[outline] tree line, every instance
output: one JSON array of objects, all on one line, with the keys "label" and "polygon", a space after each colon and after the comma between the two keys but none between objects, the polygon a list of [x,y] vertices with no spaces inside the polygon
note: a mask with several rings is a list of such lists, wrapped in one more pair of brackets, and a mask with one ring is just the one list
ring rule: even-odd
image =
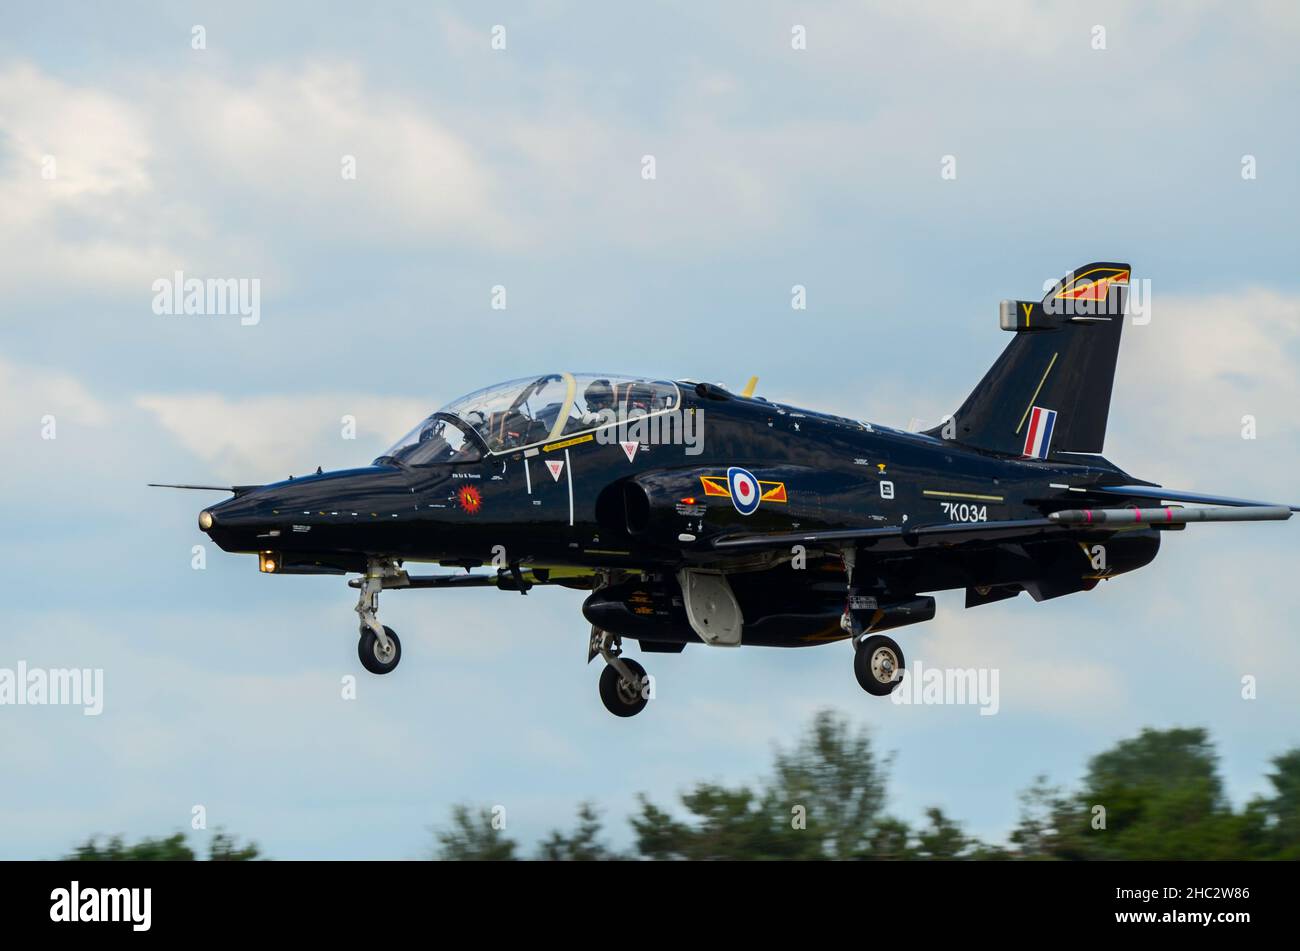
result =
[{"label": "tree line", "polygon": [[[631,823],[635,842],[629,854],[618,854],[604,842],[599,814],[590,802],[579,805],[574,828],[555,831],[539,845],[533,857],[546,860],[593,860],[622,858],[668,860],[872,859],[881,860],[1159,860],[1300,859],[1300,747],[1273,758],[1268,778],[1272,791],[1235,810],[1225,793],[1215,751],[1206,731],[1198,728],[1147,729],[1091,759],[1079,788],[1066,790],[1040,777],[1021,794],[1019,818],[1006,843],[990,845],[971,835],[937,806],[926,810],[924,822],[915,826],[888,812],[886,791],[891,757],[877,753],[866,730],[855,731],[844,718],[824,710],[791,751],[777,751],[769,775],[757,784],[732,786],[702,781],[681,795],[677,814],[641,796]],[[497,827],[491,809],[454,806],[448,826],[435,831],[435,857],[448,860],[508,860],[522,857],[518,844]]]},{"label": "tree line", "polygon": [[[887,788],[892,757],[878,752],[870,734],[831,711],[822,711],[790,750],[776,750],[769,773],[757,783],[734,785],[700,781],[680,795],[680,808],[668,809],[641,795],[630,821],[634,845],[622,852],[609,845],[599,809],[591,802],[579,803],[571,829],[555,829],[526,856],[490,806],[453,805],[447,824],[435,829],[431,857],[449,861],[534,859],[556,861],[647,860],[1300,860],[1300,746],[1271,759],[1270,790],[1237,810],[1226,796],[1214,746],[1203,728],[1146,729],[1089,759],[1083,780],[1073,790],[1051,785],[1041,776],[1020,795],[1019,820],[1004,844],[979,841],[937,806],[927,809],[924,822],[914,825],[889,812]],[[101,845],[94,838],[76,849],[69,859],[195,859],[182,834],[127,846],[118,838]],[[211,860],[249,860],[261,857],[256,844],[240,846],[234,838],[219,831],[209,846]]]}]

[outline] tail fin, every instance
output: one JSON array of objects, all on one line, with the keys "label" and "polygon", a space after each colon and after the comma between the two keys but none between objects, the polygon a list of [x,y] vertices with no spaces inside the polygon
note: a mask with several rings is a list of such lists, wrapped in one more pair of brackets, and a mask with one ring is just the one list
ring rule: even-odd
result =
[{"label": "tail fin", "polygon": [[1016,335],[950,421],[929,433],[993,452],[1042,458],[1056,452],[1099,453],[1103,447],[1130,273],[1128,264],[1100,262],[1083,266],[1055,283],[1039,302],[1001,301],[1000,326]]}]

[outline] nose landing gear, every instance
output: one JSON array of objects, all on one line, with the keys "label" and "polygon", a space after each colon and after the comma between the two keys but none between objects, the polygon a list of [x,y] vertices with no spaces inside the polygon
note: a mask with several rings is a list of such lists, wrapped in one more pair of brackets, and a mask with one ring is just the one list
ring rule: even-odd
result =
[{"label": "nose landing gear", "polygon": [[358,648],[359,659],[364,668],[373,674],[385,674],[394,670],[401,658],[401,644],[396,634],[390,627],[384,626],[386,645],[368,626],[361,626]]},{"label": "nose landing gear", "polygon": [[409,579],[393,560],[373,559],[368,562],[366,573],[359,585],[360,591],[356,610],[361,620],[358,654],[363,667],[373,674],[386,674],[395,669],[401,658],[401,642],[392,629],[379,623],[377,617],[379,593],[386,587],[399,587],[409,584]]}]

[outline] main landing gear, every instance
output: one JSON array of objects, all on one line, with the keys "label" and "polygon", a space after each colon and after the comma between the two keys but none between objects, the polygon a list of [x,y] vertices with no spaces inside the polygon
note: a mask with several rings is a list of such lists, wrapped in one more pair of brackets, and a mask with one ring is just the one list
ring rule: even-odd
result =
[{"label": "main landing gear", "polygon": [[642,711],[648,703],[652,692],[651,682],[644,668],[636,661],[622,656],[621,639],[617,636],[593,626],[590,636],[588,662],[599,654],[606,663],[599,680],[599,691],[601,699],[609,712],[619,717],[631,717]]},{"label": "main landing gear", "polygon": [[401,647],[400,640],[392,629],[379,623],[377,617],[379,593],[386,587],[400,586],[405,580],[404,574],[393,561],[374,559],[368,563],[366,572],[360,583],[360,592],[357,605],[355,609],[361,620],[358,656],[364,668],[373,674],[386,674],[395,669],[401,658]]},{"label": "main landing gear", "polygon": [[881,633],[853,639],[854,653],[854,672],[861,687],[872,696],[885,696],[891,693],[898,685],[905,666],[905,658],[899,645],[891,638]]},{"label": "main landing gear", "polygon": [[845,609],[841,618],[841,627],[849,636],[854,649],[854,671],[860,687],[873,696],[887,696],[900,684],[906,661],[902,650],[893,639],[882,634],[871,634],[869,629],[881,620],[882,613],[875,597],[862,595],[852,582],[856,559],[856,550],[850,549],[842,553],[847,585]]}]

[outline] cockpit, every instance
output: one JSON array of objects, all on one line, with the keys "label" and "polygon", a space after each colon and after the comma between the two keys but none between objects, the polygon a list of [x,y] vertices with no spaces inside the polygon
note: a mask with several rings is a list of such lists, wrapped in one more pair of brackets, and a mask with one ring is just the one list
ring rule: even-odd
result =
[{"label": "cockpit", "polygon": [[396,462],[409,467],[478,460],[485,453],[510,452],[574,436],[640,417],[679,409],[680,395],[676,383],[608,374],[577,374],[561,372],[489,386],[464,396],[429,416],[375,461],[379,463]]}]

